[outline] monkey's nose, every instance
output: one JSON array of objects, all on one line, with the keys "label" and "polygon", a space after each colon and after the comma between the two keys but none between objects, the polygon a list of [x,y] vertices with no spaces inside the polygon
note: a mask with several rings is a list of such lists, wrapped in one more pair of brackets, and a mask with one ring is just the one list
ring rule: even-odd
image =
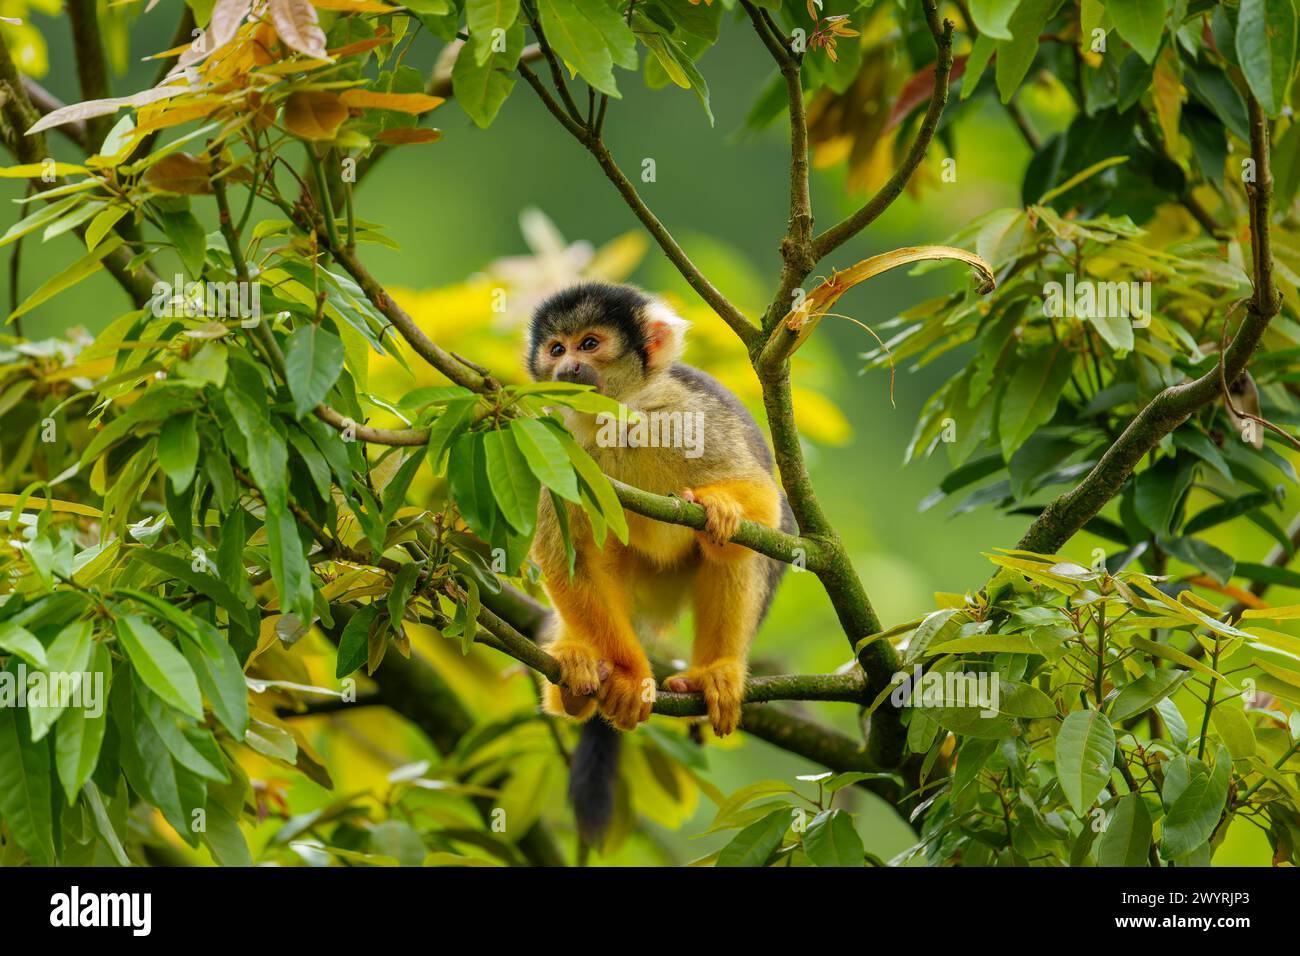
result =
[{"label": "monkey's nose", "polygon": [[598,377],[595,371],[591,366],[578,362],[574,362],[563,365],[557,370],[555,376],[557,380],[573,383],[596,386],[598,382]]}]

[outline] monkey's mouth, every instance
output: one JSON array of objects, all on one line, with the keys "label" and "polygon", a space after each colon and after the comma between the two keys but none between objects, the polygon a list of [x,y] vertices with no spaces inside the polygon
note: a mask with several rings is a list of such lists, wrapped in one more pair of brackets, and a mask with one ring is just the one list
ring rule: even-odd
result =
[{"label": "monkey's mouth", "polygon": [[577,384],[593,386],[595,391],[601,392],[603,384],[602,377],[594,368],[589,365],[580,363],[572,366],[557,369],[554,375],[554,380]]}]

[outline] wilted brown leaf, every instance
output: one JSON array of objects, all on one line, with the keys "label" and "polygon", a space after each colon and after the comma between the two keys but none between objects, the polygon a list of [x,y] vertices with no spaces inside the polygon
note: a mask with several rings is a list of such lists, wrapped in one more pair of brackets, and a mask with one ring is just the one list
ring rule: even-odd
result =
[{"label": "wilted brown leaf", "polygon": [[333,139],[339,127],[348,117],[347,108],[336,94],[327,91],[309,90],[294,92],[285,100],[283,114],[285,127],[295,135],[308,140],[328,140]]},{"label": "wilted brown leaf", "polygon": [[145,183],[155,190],[186,195],[203,195],[212,193],[210,180],[211,170],[210,162],[185,153],[177,152],[165,156],[147,170],[143,178]]}]

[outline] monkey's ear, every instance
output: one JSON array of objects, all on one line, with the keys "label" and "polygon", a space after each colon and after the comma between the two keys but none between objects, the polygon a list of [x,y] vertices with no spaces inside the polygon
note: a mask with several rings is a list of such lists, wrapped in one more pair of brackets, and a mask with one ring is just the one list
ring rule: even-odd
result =
[{"label": "monkey's ear", "polygon": [[684,348],[685,333],[690,323],[676,314],[673,310],[660,300],[654,298],[645,307],[645,344],[648,370],[659,370],[670,366],[680,358]]}]

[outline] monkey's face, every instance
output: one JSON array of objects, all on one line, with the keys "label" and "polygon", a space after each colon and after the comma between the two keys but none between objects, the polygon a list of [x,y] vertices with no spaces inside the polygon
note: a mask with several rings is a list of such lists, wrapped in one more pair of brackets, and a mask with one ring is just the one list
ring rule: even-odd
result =
[{"label": "monkey's face", "polygon": [[564,289],[540,305],[535,313],[530,327],[528,365],[532,378],[590,385],[604,395],[622,401],[673,364],[681,354],[686,323],[661,302],[648,297],[632,287],[587,283]]},{"label": "monkey's face", "polygon": [[571,330],[555,329],[539,342],[531,364],[534,378],[590,385],[598,392],[616,398],[628,392],[645,380],[641,356],[626,342],[618,329],[594,323]]}]

